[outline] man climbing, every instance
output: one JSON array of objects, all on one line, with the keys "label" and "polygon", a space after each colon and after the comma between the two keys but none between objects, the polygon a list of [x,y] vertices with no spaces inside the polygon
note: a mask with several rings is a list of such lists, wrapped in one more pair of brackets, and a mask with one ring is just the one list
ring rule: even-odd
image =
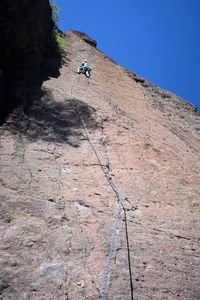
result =
[{"label": "man climbing", "polygon": [[78,69],[77,73],[79,74],[81,73],[85,74],[89,79],[90,75],[91,67],[88,65],[87,60],[83,60],[83,61],[79,68]]}]

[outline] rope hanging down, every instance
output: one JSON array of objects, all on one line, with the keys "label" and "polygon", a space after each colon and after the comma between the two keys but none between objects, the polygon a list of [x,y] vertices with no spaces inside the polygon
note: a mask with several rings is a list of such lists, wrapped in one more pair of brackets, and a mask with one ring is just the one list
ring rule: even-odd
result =
[{"label": "rope hanging down", "polygon": [[[89,134],[87,127],[84,121],[78,108],[78,105],[77,105],[74,100],[74,108],[79,118],[83,128],[85,132],[86,137],[94,153],[105,176],[106,177],[109,184],[116,196],[116,197],[118,204],[115,217],[115,220],[113,224],[111,241],[109,249],[106,267],[103,284],[103,287],[101,291],[101,295],[100,300],[104,300],[107,288],[108,281],[109,277],[111,261],[116,238],[117,230],[118,223],[120,218],[120,214],[123,209],[124,213],[124,218],[125,224],[126,238],[127,244],[128,260],[129,272],[130,282],[131,296],[131,300],[133,300],[133,289],[132,274],[131,267],[130,250],[128,234],[128,228],[127,223],[126,210],[123,204],[124,200],[124,196],[121,194],[113,177],[112,176],[112,171],[109,163],[105,165],[103,164],[102,163],[100,159],[96,149],[91,140]],[[75,80],[72,84],[71,89],[71,97],[72,95],[73,87],[75,83]]]},{"label": "rope hanging down", "polygon": [[104,300],[105,295],[107,287],[108,280],[110,271],[110,268],[112,256],[113,250],[115,243],[117,228],[121,211],[121,207],[119,202],[118,205],[116,214],[115,221],[113,225],[112,232],[112,236],[110,245],[108,255],[106,266],[106,268],[104,278],[103,287],[101,292],[101,296],[100,300]]}]

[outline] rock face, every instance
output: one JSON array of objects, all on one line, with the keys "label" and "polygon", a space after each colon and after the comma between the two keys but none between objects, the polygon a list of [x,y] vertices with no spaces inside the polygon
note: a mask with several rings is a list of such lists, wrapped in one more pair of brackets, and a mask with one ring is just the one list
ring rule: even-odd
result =
[{"label": "rock face", "polygon": [[[52,14],[51,8],[48,0],[19,0],[6,0],[0,2],[0,41],[1,45],[0,50],[0,84],[4,91],[4,94],[0,93],[0,107],[1,111],[0,115],[0,119],[3,119],[4,115],[20,102],[26,102],[28,98],[30,98],[33,93],[32,87],[40,86],[42,80],[41,76],[42,66],[46,57],[53,46],[52,34],[53,22],[51,18]],[[2,75],[4,78],[4,83],[2,83]]]},{"label": "rock face", "polygon": [[86,34],[82,32],[74,30],[71,30],[71,32],[79,36],[83,40],[87,43],[96,48],[97,44],[97,42]]},{"label": "rock face", "polygon": [[[0,246],[1,271],[0,276],[0,299],[48,299],[91,300],[100,299],[105,279],[105,271],[107,266],[108,281],[104,299],[124,300],[135,299],[200,299],[199,281],[200,249],[199,241],[200,221],[199,158],[200,152],[199,133],[200,117],[193,107],[177,96],[162,90],[145,80],[118,65],[85,41],[77,33],[70,31],[67,35],[67,65],[62,66],[60,78],[51,78],[43,83],[42,93],[38,95],[23,114],[20,109],[16,109],[1,127],[0,152],[1,241]],[[92,68],[91,78],[76,74],[76,70],[83,58],[87,58]],[[116,233],[110,264],[110,273],[107,263],[108,254]],[[118,205],[116,194],[123,203],[126,213]],[[119,220],[115,225],[117,209]],[[133,273],[130,281],[130,266]],[[116,193],[110,187],[113,183]],[[129,244],[127,249],[127,236]]]}]

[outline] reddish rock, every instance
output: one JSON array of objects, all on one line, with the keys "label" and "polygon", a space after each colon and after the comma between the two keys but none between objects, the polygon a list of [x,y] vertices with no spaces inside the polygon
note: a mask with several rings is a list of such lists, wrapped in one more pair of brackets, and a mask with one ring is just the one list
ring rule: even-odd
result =
[{"label": "reddish rock", "polygon": [[[66,57],[68,64],[62,66],[60,78],[51,78],[43,83],[42,91],[24,113],[18,109],[14,111],[5,124],[1,126],[0,151],[1,242],[0,247],[1,272],[0,279],[0,299],[45,299],[94,300],[100,298],[117,206],[116,196],[108,182],[114,183],[126,209],[130,257],[134,299],[200,299],[199,279],[200,250],[199,243],[200,220],[199,159],[200,148],[199,137],[199,114],[180,98],[157,87],[118,65],[85,41],[75,32],[70,31],[67,35]],[[131,291],[125,223],[125,217],[122,210],[116,232],[116,241],[113,250],[106,294],[105,299],[126,300],[131,299]],[[91,78],[76,74],[77,68],[84,57],[88,60],[92,68]],[[98,155],[102,166],[99,165],[94,149]],[[111,178],[109,182],[103,171]]]}]

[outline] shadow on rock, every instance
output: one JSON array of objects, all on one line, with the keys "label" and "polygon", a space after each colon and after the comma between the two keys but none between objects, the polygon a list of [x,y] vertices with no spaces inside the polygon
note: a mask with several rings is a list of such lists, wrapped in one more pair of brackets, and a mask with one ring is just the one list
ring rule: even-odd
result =
[{"label": "shadow on rock", "polygon": [[38,98],[34,100],[31,106],[29,105],[27,109],[22,113],[16,110],[15,114],[13,114],[13,118],[10,123],[10,128],[13,133],[20,133],[26,136],[31,141],[41,140],[51,142],[66,143],[74,147],[79,147],[81,140],[85,139],[83,132],[79,130],[82,126],[80,116],[88,126],[86,127],[95,129],[98,125],[92,115],[95,111],[95,109],[83,102],[77,99],[69,99],[65,98],[62,102],[56,102],[53,97],[50,91],[46,90],[42,94],[38,94]]},{"label": "shadow on rock", "polygon": [[32,1],[23,0],[19,1],[8,0],[0,2],[0,35],[1,39],[0,56],[0,125],[14,109],[20,105],[25,105],[26,101],[31,98],[35,91],[35,87],[40,88],[43,81],[50,77],[57,77],[60,75],[59,70],[63,62],[63,55],[58,49],[58,44],[54,34],[55,25],[52,19],[52,10],[49,1],[42,1],[38,0]]},{"label": "shadow on rock", "polygon": [[[42,82],[49,79],[51,76],[56,78],[60,76],[60,70],[62,63],[62,59],[61,55],[50,57],[40,61],[40,58],[34,53],[28,53],[24,54],[20,57],[18,56],[16,60],[14,60],[5,68],[3,73],[0,73],[0,85],[3,86],[4,100],[0,101],[1,106],[0,119],[0,124],[2,124],[6,118],[13,110],[15,108],[20,105],[23,107],[29,106],[32,101],[36,96],[41,89]],[[66,61],[63,63],[67,64],[69,62]]]}]

